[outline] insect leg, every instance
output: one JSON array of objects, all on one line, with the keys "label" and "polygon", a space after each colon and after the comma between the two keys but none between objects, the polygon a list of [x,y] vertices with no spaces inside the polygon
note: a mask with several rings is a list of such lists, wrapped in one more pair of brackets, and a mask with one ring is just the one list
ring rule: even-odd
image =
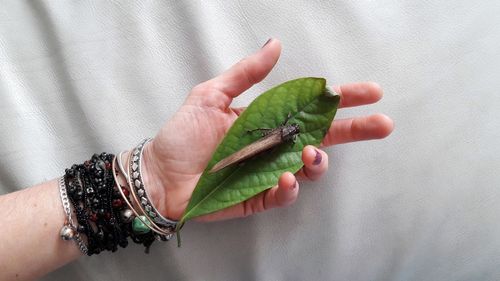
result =
[{"label": "insect leg", "polygon": [[264,137],[267,133],[268,133],[274,129],[271,128],[255,128],[257,129],[247,130],[247,133],[251,133],[255,131],[260,131]]},{"label": "insect leg", "polygon": [[289,112],[285,120],[282,125],[284,125],[282,126],[286,125],[290,118],[292,117],[291,112]]}]

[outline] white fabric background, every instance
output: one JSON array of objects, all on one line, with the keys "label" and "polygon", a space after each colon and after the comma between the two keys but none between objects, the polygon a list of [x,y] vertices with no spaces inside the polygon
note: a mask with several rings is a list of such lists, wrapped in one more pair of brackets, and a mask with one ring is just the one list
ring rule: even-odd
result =
[{"label": "white fabric background", "polygon": [[282,56],[274,71],[260,84],[238,98],[236,105],[246,105],[262,91],[284,81],[303,76],[325,77],[332,84],[369,80],[380,82],[385,91],[385,98],[378,104],[362,108],[341,110],[337,118],[383,111],[395,120],[396,130],[385,140],[336,146],[328,149],[331,161],[330,171],[317,183],[302,183],[300,197],[295,205],[244,219],[208,224],[188,223],[183,231],[183,247],[178,249],[175,242],[155,246],[150,255],[144,255],[141,247],[133,246],[119,252],[81,259],[47,276],[44,280],[500,280],[500,175],[499,71],[500,57],[500,1],[494,1],[184,1],[128,2],[86,1],[0,1],[0,146],[0,192],[7,193],[59,176],[66,166],[85,160],[94,152],[115,152],[132,147],[145,136],[152,136],[175,111],[194,85],[212,77],[258,48],[271,36],[281,39],[283,46]]}]

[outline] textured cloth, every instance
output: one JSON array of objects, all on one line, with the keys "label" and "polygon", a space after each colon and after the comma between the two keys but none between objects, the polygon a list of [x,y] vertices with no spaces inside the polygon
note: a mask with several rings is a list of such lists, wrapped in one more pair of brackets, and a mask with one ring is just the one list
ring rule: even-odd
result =
[{"label": "textured cloth", "polygon": [[154,245],[150,255],[144,255],[141,247],[135,245],[116,253],[82,258],[46,276],[42,280],[500,280],[500,246],[500,121],[499,69],[500,61],[500,1],[494,1],[262,1],[11,1],[0,2],[0,126],[1,132],[0,193],[8,193],[61,175],[65,167],[88,158],[95,152],[116,152],[133,147],[145,136],[152,136],[181,104],[193,86],[216,75],[262,45],[270,37],[279,38],[283,44],[282,57],[269,77],[236,100],[234,105],[245,106],[264,90],[284,81],[305,76],[326,77],[330,84],[369,80],[380,82],[385,92],[385,98],[376,105],[339,111],[338,118],[381,111],[395,119],[395,132],[385,140],[343,145],[326,149],[330,157],[330,170],[316,183],[302,183],[299,199],[293,206],[237,220],[206,224],[191,222],[184,227],[182,249],[174,242]]}]

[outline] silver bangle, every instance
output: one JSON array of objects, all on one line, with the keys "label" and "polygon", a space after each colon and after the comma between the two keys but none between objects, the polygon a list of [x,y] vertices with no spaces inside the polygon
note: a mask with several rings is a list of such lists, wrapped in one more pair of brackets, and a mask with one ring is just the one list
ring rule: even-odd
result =
[{"label": "silver bangle", "polygon": [[152,140],[151,138],[146,138],[135,148],[133,149],[129,164],[132,172],[131,176],[132,178],[133,187],[140,198],[140,202],[147,214],[152,218],[154,222],[171,229],[175,229],[177,225],[178,221],[174,221],[166,218],[159,213],[152,203],[146,192],[142,178],[141,161],[144,147],[148,142]]},{"label": "silver bangle", "polygon": [[74,240],[77,245],[82,253],[86,255],[88,254],[88,249],[78,231],[73,221],[71,211],[71,205],[67,194],[65,181],[63,176],[58,180],[59,186],[60,196],[63,208],[67,218],[63,226],[60,231],[60,235],[63,240]]}]

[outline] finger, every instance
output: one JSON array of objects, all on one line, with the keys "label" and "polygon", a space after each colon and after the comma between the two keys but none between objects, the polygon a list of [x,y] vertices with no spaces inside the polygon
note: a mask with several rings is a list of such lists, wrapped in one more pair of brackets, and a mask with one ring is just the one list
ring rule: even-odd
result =
[{"label": "finger", "polygon": [[280,177],[278,182],[278,186],[272,188],[264,192],[264,208],[259,210],[259,209],[256,210],[257,212],[273,208],[280,207],[285,207],[290,205],[295,202],[298,196],[299,190],[299,184],[296,178],[293,174],[289,172],[284,172]]},{"label": "finger", "polygon": [[299,185],[294,175],[289,172],[285,172],[280,177],[277,186],[262,192],[251,198],[234,206],[232,206],[220,211],[195,218],[195,220],[204,222],[228,219],[247,216],[273,208],[287,206],[295,202],[299,191]]},{"label": "finger", "polygon": [[[364,82],[360,83],[355,83],[338,86],[333,87],[336,92],[341,95],[341,99],[339,107],[351,107],[370,104],[375,103],[381,99],[383,95],[383,92],[379,84],[372,82]],[[233,108],[232,110],[239,115],[246,108]]]},{"label": "finger", "polygon": [[195,87],[188,98],[188,103],[192,104],[215,107],[224,110],[228,108],[233,99],[246,90],[266,77],[276,63],[281,53],[281,43],[276,39],[270,39],[259,51],[248,57],[242,60],[220,75],[212,79],[202,83]]},{"label": "finger", "polygon": [[300,171],[296,173],[296,176],[301,179],[316,180],[322,176],[326,172],[328,168],[328,156],[325,152],[318,149],[311,145],[307,145],[309,146],[304,147],[302,154],[302,160],[304,165]]},{"label": "finger", "polygon": [[333,86],[334,90],[341,96],[339,107],[350,107],[375,103],[381,99],[383,95],[380,85],[374,82],[365,82],[361,83],[346,84],[339,86]]},{"label": "finger", "polygon": [[376,114],[374,115],[366,116],[348,119],[343,119],[334,121],[322,142],[322,146],[327,146],[357,141],[377,139],[381,139],[386,137],[393,131],[394,125],[393,121],[387,116],[383,114]]}]

